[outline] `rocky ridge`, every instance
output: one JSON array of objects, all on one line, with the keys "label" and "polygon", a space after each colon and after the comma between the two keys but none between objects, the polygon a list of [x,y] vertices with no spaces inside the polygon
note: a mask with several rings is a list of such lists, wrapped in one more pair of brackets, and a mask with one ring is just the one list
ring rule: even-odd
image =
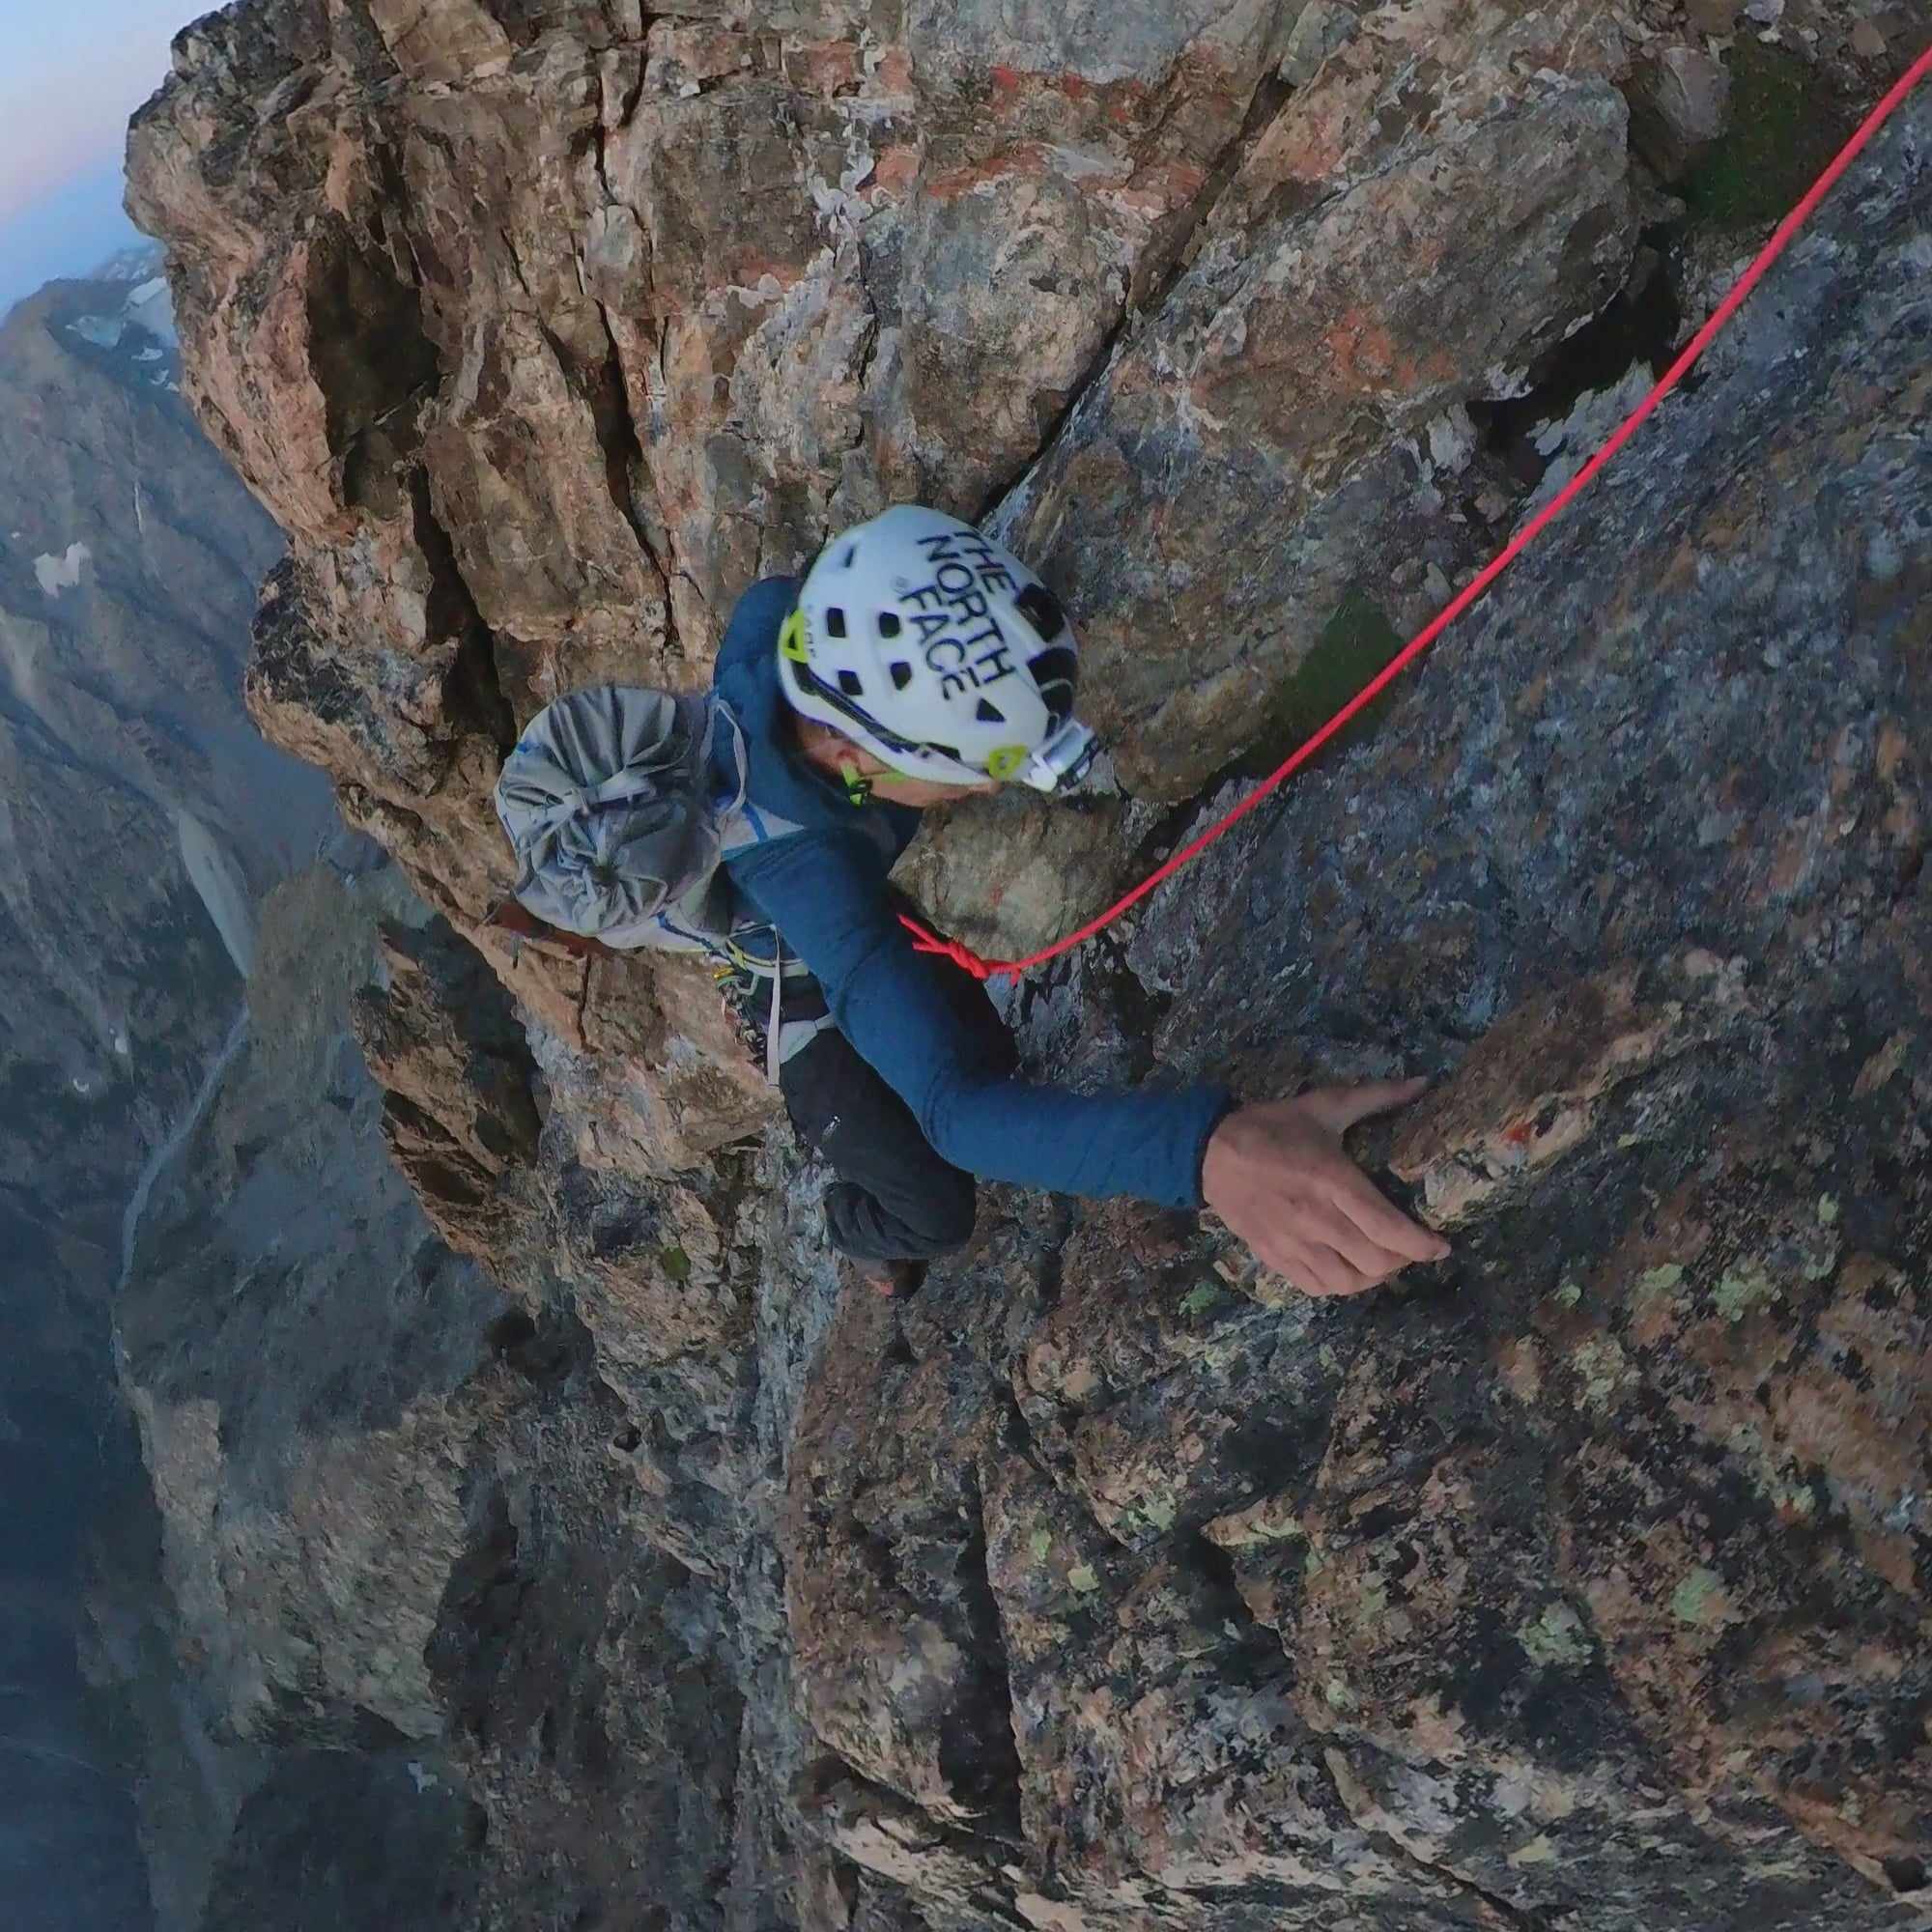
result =
[{"label": "rocky ridge", "polygon": [[[1186,1219],[997,1194],[973,1252],[904,1311],[839,1294],[810,1217],[810,1187],[701,983],[641,962],[587,967],[483,925],[507,878],[486,794],[513,729],[556,689],[601,676],[698,682],[735,592],[842,520],[913,494],[986,518],[1046,565],[1082,623],[1116,786],[1066,844],[1011,808],[946,825],[910,874],[984,943],[1024,944],[1162,852],[1501,538],[1763,232],[1754,148],[1792,99],[1828,130],[1909,46],[1910,20],[1882,9],[1411,3],[1320,13],[1260,0],[1092,10],[822,4],[645,16],[619,0],[246,0],[181,37],[173,80],[134,126],[134,205],[169,250],[195,407],[292,539],[258,619],[248,696],[270,738],[318,763],[445,923],[388,935],[383,990],[356,1007],[390,1145],[446,1238],[486,1263],[515,1305],[391,1302],[368,1315],[374,1352],[408,1364],[383,1401],[320,1390],[294,1426],[185,1335],[149,1425],[259,1445],[163,1504],[178,1565],[225,1577],[219,1690],[233,1734],[408,1760],[471,1808],[446,1923],[738,1926],[1879,1927],[1925,1918],[1925,1095],[1921,783],[1932,515],[1925,462],[1928,109],[1910,109],[1680,401],[1348,751],[1013,1009],[1031,1057],[1078,1081],[1223,1072],[1250,1093],[1406,1065],[1444,1077],[1376,1158],[1458,1237],[1452,1264],[1358,1307],[1299,1302]],[[286,1801],[236,1845],[225,1883],[244,1900],[346,1815]],[[295,1270],[252,1308],[271,1361],[316,1320]],[[298,1491],[260,1503],[238,1487],[296,1428]],[[997,890],[1013,843],[1070,862]]]}]

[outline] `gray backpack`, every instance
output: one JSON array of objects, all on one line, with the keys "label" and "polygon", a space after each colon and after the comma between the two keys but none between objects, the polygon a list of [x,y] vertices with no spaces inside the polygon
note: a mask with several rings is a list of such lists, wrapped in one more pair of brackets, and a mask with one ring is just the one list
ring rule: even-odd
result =
[{"label": "gray backpack", "polygon": [[[496,809],[520,868],[514,895],[527,911],[550,925],[621,949],[645,947],[721,954],[757,970],[731,942],[740,928],[722,860],[759,836],[745,810],[746,762],[743,737],[727,709],[712,696],[673,696],[645,689],[606,684],[557,698],[532,720],[503,766],[495,790]],[[721,733],[730,752],[722,766],[736,776],[720,797],[710,753]]]},{"label": "gray backpack", "polygon": [[495,789],[496,809],[520,868],[514,896],[546,924],[620,949],[647,948],[710,954],[732,974],[769,981],[771,1009],[764,1022],[768,1074],[776,1082],[781,1065],[834,1023],[821,999],[807,1002],[796,1018],[784,1014],[784,987],[810,981],[804,962],[785,955],[779,933],[739,907],[723,865],[733,852],[802,829],[790,821],[747,805],[748,762],[744,733],[717,696],[673,696],[647,689],[606,684],[568,694],[537,714],[505,762]]}]

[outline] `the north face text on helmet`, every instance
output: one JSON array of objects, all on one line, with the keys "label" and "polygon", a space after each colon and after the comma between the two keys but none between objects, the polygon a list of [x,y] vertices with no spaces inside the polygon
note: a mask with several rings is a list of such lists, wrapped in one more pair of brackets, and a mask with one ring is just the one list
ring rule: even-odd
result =
[{"label": "the north face text on helmet", "polygon": [[797,604],[779,639],[779,675],[786,699],[799,714],[834,727],[895,772],[949,784],[1015,781],[1048,791],[1074,781],[1092,735],[1072,718],[1077,677],[1077,642],[1056,600],[1023,560],[960,519],[921,505],[902,503],[849,530],[821,551],[799,586]]},{"label": "the north face text on helmet", "polygon": [[934,569],[931,581],[902,592],[899,601],[905,616],[920,629],[922,649],[929,668],[940,677],[944,695],[951,697],[970,689],[981,690],[1014,673],[1010,646],[989,606],[988,591],[1012,594],[1016,584],[999,551],[976,531],[940,531],[920,538],[919,547]]}]

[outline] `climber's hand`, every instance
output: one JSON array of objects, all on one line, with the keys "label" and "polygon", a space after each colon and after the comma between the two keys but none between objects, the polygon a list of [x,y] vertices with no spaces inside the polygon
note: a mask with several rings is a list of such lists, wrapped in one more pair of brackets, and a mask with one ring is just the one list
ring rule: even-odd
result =
[{"label": "climber's hand", "polygon": [[568,932],[540,921],[512,897],[504,900],[486,917],[483,924],[539,944],[555,948],[577,959],[612,958],[619,956],[613,950],[597,940]]},{"label": "climber's hand", "polygon": [[1293,1100],[1244,1107],[1226,1117],[1208,1140],[1203,1170],[1205,1203],[1267,1265],[1312,1295],[1348,1295],[1372,1288],[1411,1263],[1439,1261],[1451,1253],[1446,1241],[1395,1209],[1342,1149],[1342,1135],[1361,1119],[1407,1104],[1428,1085],[1419,1079],[1314,1090]]}]

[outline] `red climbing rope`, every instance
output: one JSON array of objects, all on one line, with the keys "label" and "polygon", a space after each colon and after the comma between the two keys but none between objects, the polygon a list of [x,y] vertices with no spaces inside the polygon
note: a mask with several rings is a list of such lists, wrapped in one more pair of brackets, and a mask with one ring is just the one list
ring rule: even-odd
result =
[{"label": "red climbing rope", "polygon": [[1858,156],[1932,69],[1932,45],[1928,47],[1882,99],[1774,235],[1720,305],[1633,412],[1578,472],[1463,590],[1395,656],[1385,668],[1229,812],[1187,844],[1121,899],[1069,935],[1020,960],[984,960],[959,941],[930,932],[916,920],[901,916],[920,952],[950,958],[976,978],[1015,977],[1072,950],[1120,918],[1233,828],[1350,722],[1421,655],[1586,488],[1679,384],[1729,322]]}]

